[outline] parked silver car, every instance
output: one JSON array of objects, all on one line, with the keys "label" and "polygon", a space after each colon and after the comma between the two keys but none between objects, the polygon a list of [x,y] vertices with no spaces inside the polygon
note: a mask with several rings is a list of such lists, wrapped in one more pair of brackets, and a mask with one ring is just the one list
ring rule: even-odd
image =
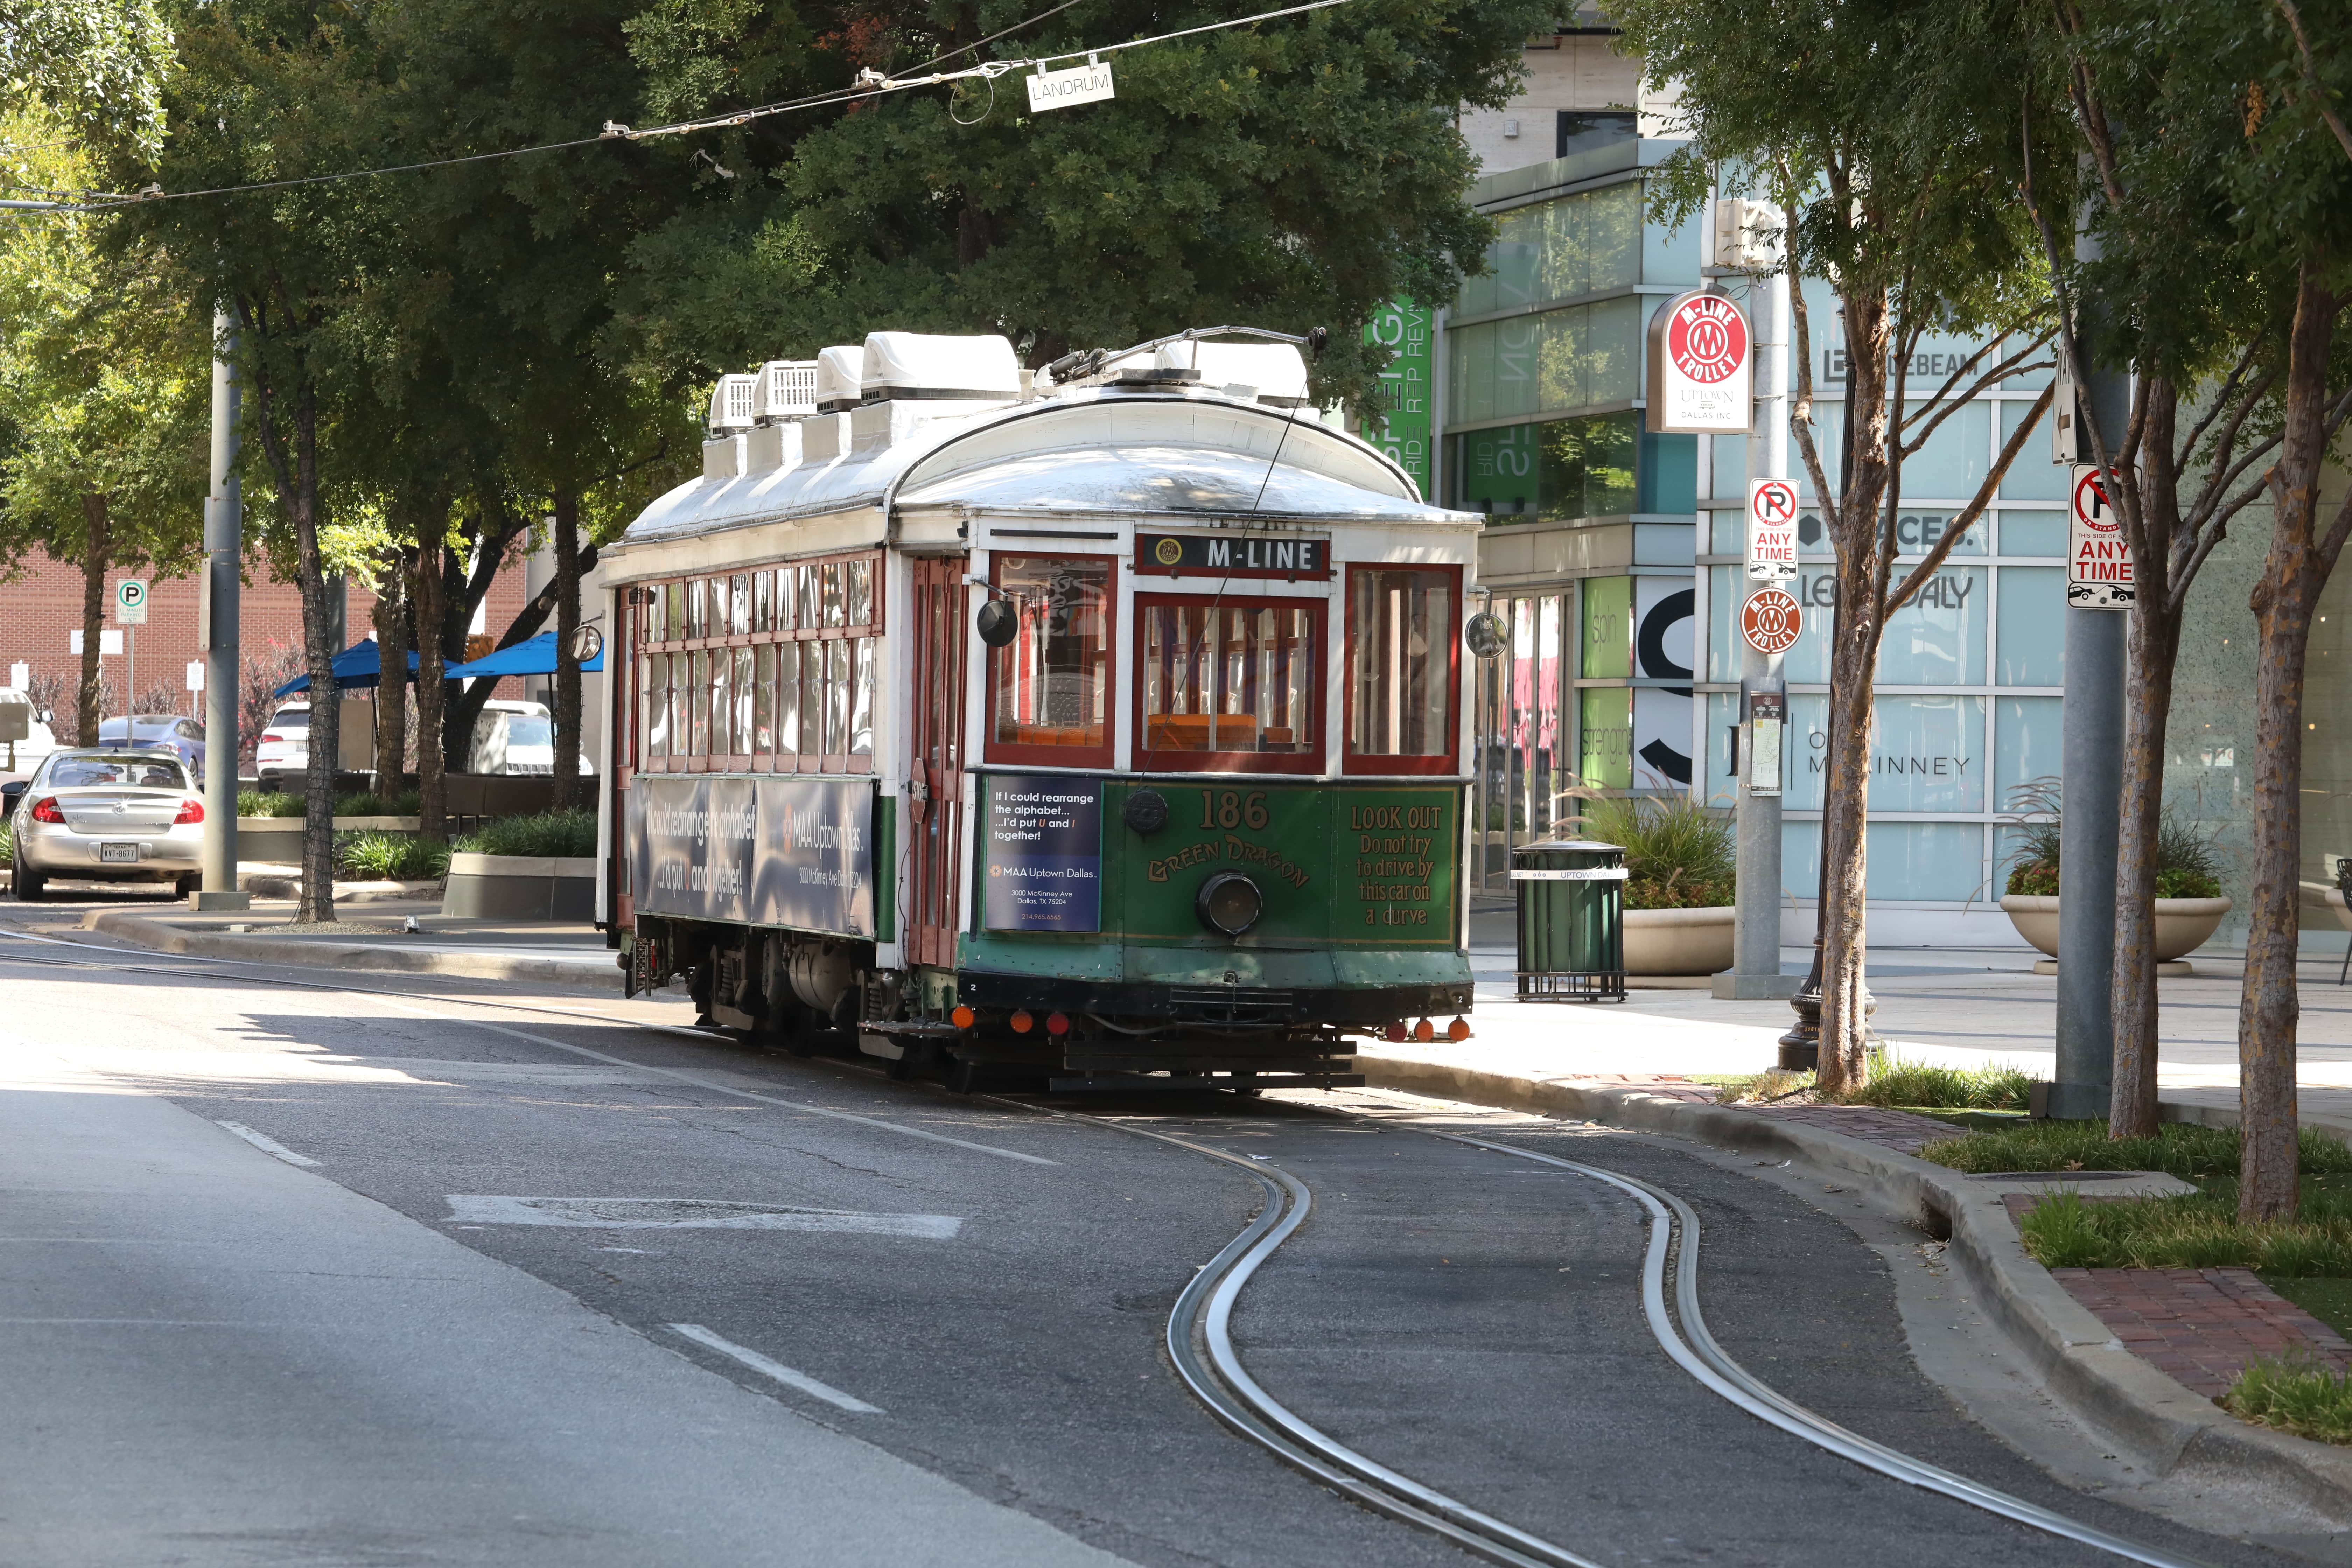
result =
[{"label": "parked silver car", "polygon": [[183,894],[199,887],[204,805],[182,761],[168,752],[89,747],[54,752],[29,780],[0,785],[9,809],[14,892],[20,900],[39,900],[48,880],[164,882]]}]

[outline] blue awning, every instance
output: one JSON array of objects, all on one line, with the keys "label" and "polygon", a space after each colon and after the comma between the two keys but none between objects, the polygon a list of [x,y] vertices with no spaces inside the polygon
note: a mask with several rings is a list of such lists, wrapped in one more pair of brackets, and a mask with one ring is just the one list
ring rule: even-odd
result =
[{"label": "blue awning", "polygon": [[[338,654],[332,663],[337,689],[372,688],[380,684],[381,668],[379,646],[373,639],[364,639]],[[272,694],[278,699],[309,689],[310,679],[307,673],[280,686]],[[408,680],[414,682],[418,666],[418,655],[413,650],[407,655]]]},{"label": "blue awning", "polygon": [[[557,668],[556,633],[550,631],[470,662],[446,668],[447,679],[489,678],[553,674]],[[601,648],[596,657],[579,667],[584,672],[601,672],[604,667]]]}]

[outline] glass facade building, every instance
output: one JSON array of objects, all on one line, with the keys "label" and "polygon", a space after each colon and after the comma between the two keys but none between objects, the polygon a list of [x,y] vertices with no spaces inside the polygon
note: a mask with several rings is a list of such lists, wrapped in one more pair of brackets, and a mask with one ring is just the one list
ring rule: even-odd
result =
[{"label": "glass facade building", "polygon": [[[1637,141],[1486,177],[1473,198],[1500,221],[1487,274],[1471,279],[1439,321],[1439,492],[1449,505],[1487,515],[1479,580],[1511,636],[1478,691],[1474,874],[1487,893],[1505,894],[1508,847],[1558,832],[1578,784],[1611,792],[1688,791],[1728,807],[1739,655],[1736,626],[1748,475],[1746,437],[1650,436],[1643,431],[1643,327],[1661,301],[1703,281],[1697,223],[1675,230],[1644,219],[1647,174],[1676,144]],[[2063,673],[2064,478],[2042,442],[2030,442],[1998,493],[1919,597],[1892,620],[1882,646],[1871,752],[1869,875],[1874,927],[1883,940],[2014,943],[1997,901],[2006,875],[2004,816],[2017,787],[2057,772]],[[1817,516],[1801,520],[1799,596],[1807,627],[1785,662],[1791,700],[1782,871],[1792,928],[1808,933],[1815,889],[1827,691],[1822,653],[1833,605],[1832,557]],[[2048,379],[2046,371],[2004,383],[1948,418],[1906,468],[1897,538],[1912,562],[1941,540]],[[1832,453],[1840,441],[1844,364],[1832,349],[1835,300],[1818,286],[1810,290],[1818,440]],[[1976,344],[1937,341],[1921,345],[1911,383],[1937,387]]]}]

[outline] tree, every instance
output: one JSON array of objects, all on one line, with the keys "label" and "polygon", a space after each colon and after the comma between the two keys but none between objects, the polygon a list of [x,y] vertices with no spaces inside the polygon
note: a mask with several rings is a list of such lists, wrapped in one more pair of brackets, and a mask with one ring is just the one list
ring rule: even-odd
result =
[{"label": "tree", "polygon": [[[81,568],[83,653],[76,709],[79,744],[96,745],[104,708],[100,659],[107,575],[119,567],[141,566],[169,575],[188,568],[201,546],[201,502],[205,485],[203,371],[208,330],[168,287],[169,263],[152,245],[102,250],[96,237],[111,219],[60,212],[19,219],[0,231],[0,419],[13,434],[0,468],[0,552],[14,563],[30,548]],[[36,108],[0,119],[0,141],[16,149],[16,173],[42,188],[74,189],[89,184],[89,160],[58,139],[66,127],[55,116]]]},{"label": "tree", "polygon": [[2130,0],[2029,16],[2052,30],[2045,79],[2025,88],[2063,99],[2080,156],[2090,163],[2086,224],[2097,258],[2076,265],[2047,204],[2038,200],[2028,148],[2023,193],[2049,258],[2063,321],[2058,345],[2076,385],[2095,364],[2132,373],[2137,391],[2123,427],[2106,428],[2094,405],[2079,409],[2134,568],[2116,910],[2112,1137],[2145,1137],[2157,1131],[2158,999],[2154,912],[2165,750],[2175,667],[2190,587],[2231,521],[2264,492],[2258,464],[2279,445],[2275,393],[2285,321],[2278,296],[2248,271],[2230,216],[2224,174],[2242,133],[2238,105],[2214,87],[2208,64],[2144,48],[2147,6]]},{"label": "tree", "polygon": [[[377,258],[363,215],[336,184],[308,184],[140,204],[124,210],[128,232],[163,242],[181,261],[186,298],[224,300],[239,324],[246,416],[278,505],[266,518],[301,594],[306,665],[317,720],[308,764],[299,921],[332,921],[332,817],[338,749],[331,743],[337,622],[322,536],[329,432],[357,352],[342,332],[353,285]],[[371,165],[382,150],[380,61],[372,51],[364,8],[331,0],[221,0],[190,10],[180,35],[180,65],[163,93],[169,132],[152,158],[125,155],[120,177],[125,184],[151,176],[170,192],[216,190]]]},{"label": "tree", "polygon": [[[0,0],[0,104],[13,113],[37,105],[94,134],[110,134],[151,148],[161,130],[160,81],[171,62],[172,35],[154,0]],[[64,193],[89,188],[79,184],[48,187]]]},{"label": "tree", "polygon": [[[635,244],[619,336],[638,365],[696,375],[859,339],[876,327],[1008,335],[1035,366],[1075,346],[1123,346],[1172,329],[1232,321],[1335,329],[1318,374],[1332,393],[1360,395],[1380,367],[1348,329],[1398,295],[1449,299],[1492,231],[1462,200],[1475,170],[1454,121],[1461,104],[1500,107],[1518,87],[1524,38],[1554,26],[1554,7],[1519,1],[1360,0],[1343,8],[1163,43],[1117,55],[1118,98],[1079,109],[1032,116],[1015,79],[916,91],[756,121],[735,132],[645,144],[702,196]],[[850,85],[855,72],[1074,51],[1222,19],[1225,13],[1101,0],[991,44],[1028,9],[1005,0],[866,9],[655,0],[630,26],[653,118],[704,113]]]},{"label": "tree", "polygon": [[[1686,216],[1708,195],[1710,163],[1748,169],[1786,211],[1797,373],[1790,428],[1836,554],[1836,607],[1829,653],[1831,699],[1823,818],[1822,994],[1819,1081],[1832,1094],[1859,1087],[1866,1073],[1864,976],[1866,795],[1876,658],[1886,620],[1921,591],[1985,508],[2049,403],[2047,393],[2010,438],[1972,499],[1925,559],[1895,579],[1903,465],[1971,397],[2031,366],[2046,338],[2047,280],[2033,232],[2015,201],[2019,122],[1983,91],[1985,83],[2017,79],[2014,39],[1990,17],[1925,0],[1872,8],[1807,0],[1760,9],[1732,0],[1619,0],[1611,9],[1654,82],[1677,84],[1693,142],[1665,171],[1664,205]],[[1851,470],[1836,483],[1816,431],[1806,277],[1823,279],[1841,303],[1848,371],[1843,410]],[[1914,401],[1907,373],[1929,333],[1980,337],[1984,343],[1926,398]],[[2027,132],[2045,150],[2059,134],[2045,118]]]}]

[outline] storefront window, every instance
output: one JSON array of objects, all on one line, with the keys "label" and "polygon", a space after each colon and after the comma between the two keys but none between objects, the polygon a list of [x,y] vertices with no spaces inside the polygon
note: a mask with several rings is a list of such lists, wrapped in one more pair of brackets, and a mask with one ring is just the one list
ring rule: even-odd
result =
[{"label": "storefront window", "polygon": [[1319,769],[1320,738],[1317,652],[1321,639],[1322,602],[1139,596],[1138,770],[1194,768],[1309,773]]},{"label": "storefront window", "polygon": [[1454,570],[1359,566],[1349,568],[1347,613],[1348,702],[1348,767],[1350,772],[1450,772],[1455,742],[1451,698],[1458,679],[1454,603],[1459,574]]},{"label": "storefront window", "polygon": [[1449,437],[1449,470],[1454,507],[1486,514],[1497,521],[1554,520],[1626,514],[1635,510],[1640,414],[1626,412],[1507,426]]},{"label": "storefront window", "polygon": [[992,760],[1107,767],[1110,760],[1108,668],[1112,607],[1112,563],[1099,557],[996,556],[993,581],[1018,616],[1014,640],[990,652],[990,755]]}]

